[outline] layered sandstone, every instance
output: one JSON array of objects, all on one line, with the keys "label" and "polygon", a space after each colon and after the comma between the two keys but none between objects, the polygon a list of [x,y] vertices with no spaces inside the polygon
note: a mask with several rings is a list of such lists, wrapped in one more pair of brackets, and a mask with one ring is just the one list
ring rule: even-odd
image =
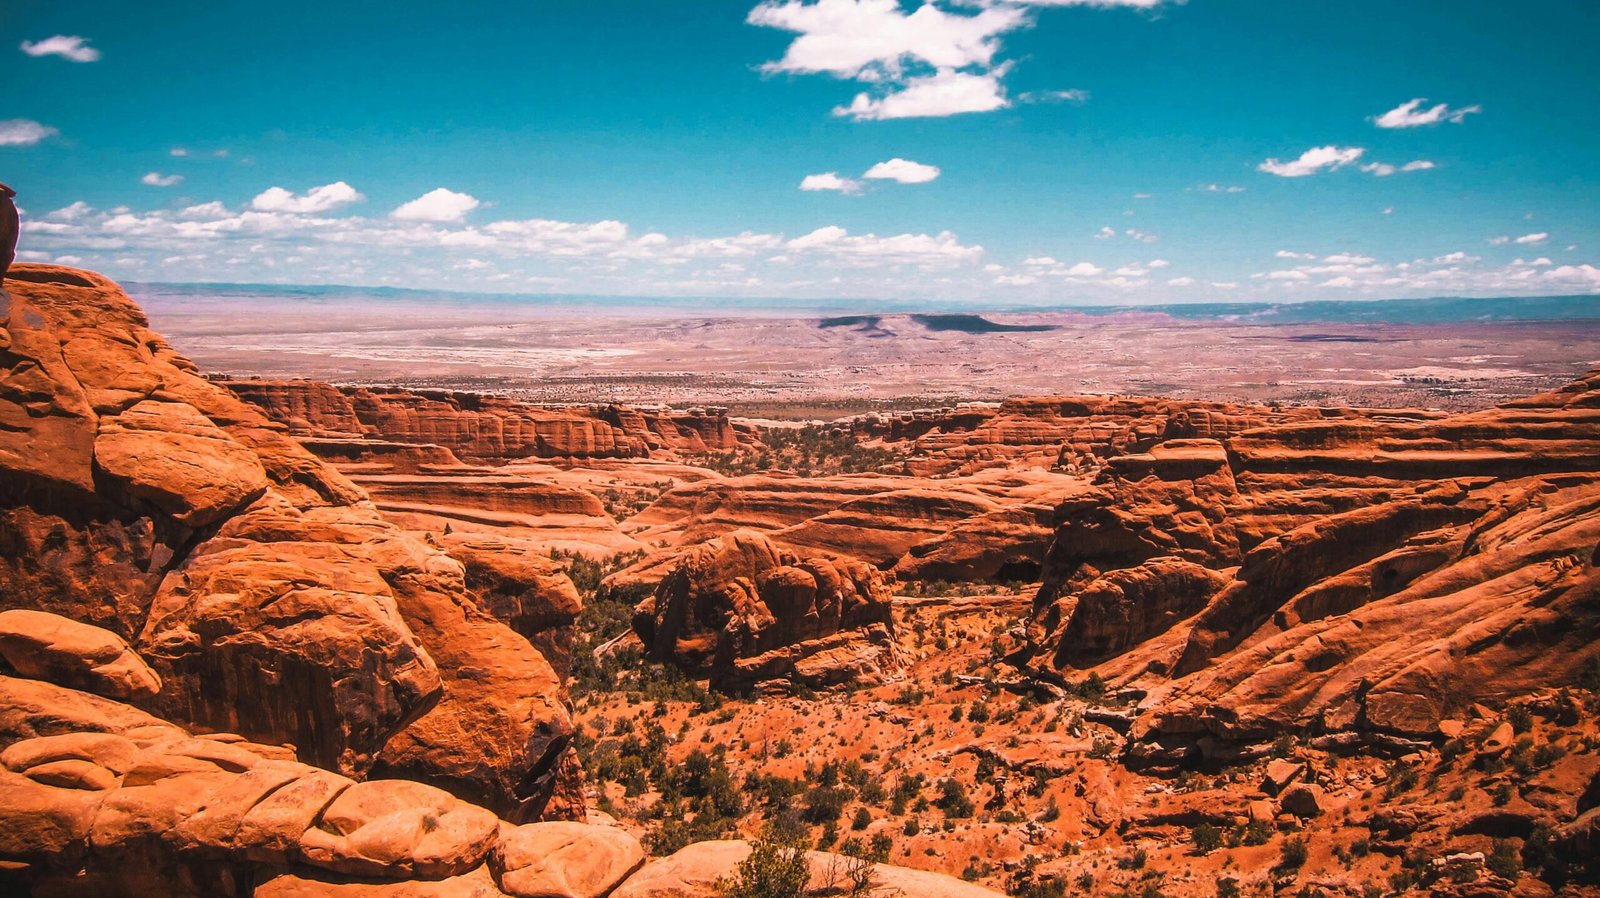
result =
[{"label": "layered sandstone", "polygon": [[542,407],[505,398],[472,393],[365,387],[340,387],[305,381],[225,380],[221,384],[275,420],[285,423],[296,436],[321,440],[344,439],[442,447],[461,459],[497,462],[528,458],[640,458],[669,454],[701,454],[735,449],[750,439],[750,430],[738,428],[722,410],[651,411],[618,406],[588,407]]}]

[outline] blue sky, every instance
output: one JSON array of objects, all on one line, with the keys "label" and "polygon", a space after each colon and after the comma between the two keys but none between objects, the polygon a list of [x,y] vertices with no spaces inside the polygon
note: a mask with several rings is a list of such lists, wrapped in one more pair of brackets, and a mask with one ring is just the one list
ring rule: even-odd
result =
[{"label": "blue sky", "polygon": [[1600,5],[1580,0],[1294,3],[1235,0],[953,0],[923,5],[885,0],[525,3],[162,3],[9,0],[0,28],[0,178],[16,188],[27,219],[23,258],[85,265],[126,280],[333,283],[526,292],[967,300],[995,305],[1600,292],[1600,135],[1592,111],[1600,105]]}]

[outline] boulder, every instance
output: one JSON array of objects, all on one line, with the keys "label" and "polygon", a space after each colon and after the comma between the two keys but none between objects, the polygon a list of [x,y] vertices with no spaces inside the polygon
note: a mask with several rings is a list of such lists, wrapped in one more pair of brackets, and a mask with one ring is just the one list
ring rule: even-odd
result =
[{"label": "boulder", "polygon": [[603,898],[645,862],[645,852],[637,839],[619,828],[568,822],[545,822],[504,829],[489,862],[501,890],[516,898]]},{"label": "boulder", "polygon": [[46,612],[23,609],[0,610],[0,656],[10,668],[22,676],[49,681],[116,699],[151,698],[161,690],[161,680],[150,668],[120,637],[104,629]]},{"label": "boulder", "polygon": [[1303,819],[1320,816],[1325,808],[1325,791],[1319,784],[1295,783],[1283,791],[1279,801],[1279,807],[1284,812]]},{"label": "boulder", "polygon": [[1290,784],[1298,780],[1305,774],[1306,768],[1304,762],[1287,759],[1279,758],[1268,762],[1263,781],[1263,789],[1269,794],[1276,795],[1280,793]]},{"label": "boulder", "polygon": [[438,788],[402,780],[376,780],[352,785],[338,794],[299,840],[297,860],[342,874],[397,879],[417,878],[436,879],[464,874],[481,864],[497,840],[499,823],[493,814],[458,800]]}]

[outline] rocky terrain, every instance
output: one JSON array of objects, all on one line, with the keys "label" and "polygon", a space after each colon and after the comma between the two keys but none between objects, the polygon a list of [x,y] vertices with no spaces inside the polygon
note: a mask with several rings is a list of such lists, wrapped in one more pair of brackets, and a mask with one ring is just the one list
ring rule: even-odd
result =
[{"label": "rocky terrain", "polygon": [[725,892],[779,846],[806,846],[815,894],[1112,895],[1595,893],[1600,789],[1600,372],[1537,395],[1467,412],[1080,395],[970,402],[804,423],[740,420],[721,409],[535,404],[477,393],[203,376],[114,284],[85,271],[23,264],[7,276],[0,326],[0,884],[32,894],[707,896]]}]

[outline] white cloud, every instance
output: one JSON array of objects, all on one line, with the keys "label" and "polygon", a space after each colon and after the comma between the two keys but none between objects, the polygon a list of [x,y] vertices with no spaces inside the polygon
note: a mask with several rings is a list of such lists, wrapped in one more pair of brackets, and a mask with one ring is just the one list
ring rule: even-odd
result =
[{"label": "white cloud", "polygon": [[939,177],[941,171],[938,167],[924,164],[896,157],[887,161],[875,164],[862,175],[863,179],[876,180],[892,180],[904,184],[913,184],[930,182]]},{"label": "white cloud", "polygon": [[1183,287],[1193,286],[1196,282],[1194,278],[1186,276],[1182,276],[1169,279],[1165,282],[1168,286]]},{"label": "white cloud", "polygon": [[766,2],[750,10],[747,23],[797,33],[781,59],[764,65],[763,71],[787,73],[823,73],[845,78],[873,81],[899,77],[908,62],[945,71],[975,66],[988,67],[999,49],[998,35],[1027,24],[1026,13],[1010,5],[992,5],[973,15],[947,12],[928,2],[908,14],[897,0],[831,0]]},{"label": "white cloud", "polygon": [[1154,259],[1145,264],[1151,269],[1156,269],[1165,268],[1170,266],[1170,261],[1163,259]]},{"label": "white cloud", "polygon": [[1046,256],[1024,258],[1023,264],[1027,266],[1040,267],[1057,267],[1060,263],[1052,257]]},{"label": "white cloud", "polygon": [[1070,267],[1064,272],[1067,276],[1076,277],[1090,277],[1097,276],[1104,273],[1104,269],[1086,261],[1082,261]]},{"label": "white cloud", "polygon": [[1147,243],[1153,243],[1158,241],[1159,239],[1156,235],[1130,228],[1124,231],[1125,235],[1137,241]]},{"label": "white cloud", "polygon": [[930,75],[905,79],[901,88],[879,97],[866,92],[858,93],[849,105],[834,108],[833,114],[861,121],[925,117],[941,117],[966,113],[986,112],[1007,107],[1009,102],[999,81],[1005,70],[1004,65],[994,70],[975,74],[943,68]]},{"label": "white cloud", "polygon": [[1308,260],[1316,258],[1315,254],[1311,253],[1304,253],[1286,250],[1279,250],[1274,253],[1275,257],[1283,259],[1291,259]]},{"label": "white cloud", "polygon": [[339,181],[334,183],[313,188],[302,195],[296,195],[283,188],[275,186],[268,189],[252,199],[251,208],[259,211],[304,214],[313,214],[328,211],[339,206],[364,200],[365,197],[345,182]]},{"label": "white cloud", "polygon": [[854,194],[860,191],[861,185],[858,181],[840,176],[835,172],[831,171],[823,173],[807,175],[802,180],[799,186],[800,190],[809,192],[828,191],[835,191]]},{"label": "white cloud", "polygon": [[1504,245],[1510,242],[1511,238],[1508,236],[1501,236],[1492,237],[1488,239],[1488,243],[1495,245]]},{"label": "white cloud", "polygon": [[1341,265],[1365,265],[1370,264],[1376,260],[1370,257],[1351,254],[1335,254],[1327,256],[1322,260],[1326,263]]},{"label": "white cloud", "polygon": [[148,186],[161,187],[170,187],[181,183],[184,179],[182,175],[175,174],[165,175],[153,171],[144,175],[141,179],[141,183]]},{"label": "white cloud", "polygon": [[1427,98],[1415,98],[1374,118],[1374,123],[1381,128],[1391,129],[1416,127],[1437,124],[1443,122],[1461,123],[1468,114],[1481,112],[1481,106],[1475,105],[1454,109],[1449,108],[1444,102],[1426,109],[1420,108]]},{"label": "white cloud", "polygon": [[1095,8],[1126,8],[1150,10],[1158,8],[1170,2],[1182,4],[1186,0],[1016,0],[1027,5],[1065,7],[1077,6]]},{"label": "white cloud", "polygon": [[87,45],[89,40],[80,36],[56,35],[37,42],[22,41],[21,50],[29,56],[38,57],[49,55],[55,55],[74,62],[87,63],[97,61],[102,57],[100,51]]},{"label": "white cloud", "polygon": [[1246,188],[1235,185],[1223,185],[1216,183],[1203,184],[1198,188],[1201,192],[1216,193],[1228,193],[1230,194],[1244,192]]},{"label": "white cloud", "polygon": [[1378,162],[1367,163],[1360,166],[1361,171],[1371,173],[1379,177],[1386,177],[1399,172],[1411,172],[1431,169],[1435,167],[1435,163],[1427,160],[1414,160],[1401,166]]},{"label": "white cloud", "polygon": [[80,200],[72,203],[67,206],[48,213],[48,218],[65,221],[72,221],[80,219],[94,211],[90,205]]},{"label": "white cloud", "polygon": [[805,235],[787,241],[783,246],[790,251],[828,254],[841,260],[872,261],[879,263],[944,263],[976,260],[983,252],[983,247],[962,245],[953,233],[947,231],[934,235],[910,233],[886,237],[869,234],[853,236],[840,226],[825,226]]},{"label": "white cloud", "polygon": [[1512,242],[1519,245],[1527,245],[1543,243],[1548,239],[1549,234],[1544,232],[1538,232],[1525,235],[1515,238]]},{"label": "white cloud", "polygon": [[1104,226],[1095,233],[1095,239],[1108,239],[1116,237],[1116,230],[1108,226]]},{"label": "white cloud", "polygon": [[1089,91],[1081,89],[1063,89],[1061,90],[1032,91],[1017,95],[1017,101],[1025,103],[1066,103],[1076,105],[1087,103],[1091,96]]},{"label": "white cloud", "polygon": [[995,277],[995,284],[1006,286],[1023,286],[1035,284],[1040,280],[1036,275],[1023,274],[1006,274]]},{"label": "white cloud", "polygon": [[43,125],[38,122],[26,119],[11,119],[9,120],[0,120],[0,146],[31,146],[59,133],[56,128]]},{"label": "white cloud", "polygon": [[1306,150],[1298,159],[1282,162],[1275,158],[1270,158],[1258,166],[1258,170],[1281,177],[1302,177],[1315,174],[1324,170],[1332,171],[1353,163],[1365,153],[1364,147],[1340,147],[1330,145]]},{"label": "white cloud", "polygon": [[169,156],[180,158],[189,156],[189,152],[186,148],[180,147],[175,147],[169,150]]},{"label": "white cloud", "polygon": [[480,206],[480,201],[471,195],[439,187],[397,207],[390,215],[392,219],[400,221],[439,222],[458,222],[463,220],[467,214]]}]

